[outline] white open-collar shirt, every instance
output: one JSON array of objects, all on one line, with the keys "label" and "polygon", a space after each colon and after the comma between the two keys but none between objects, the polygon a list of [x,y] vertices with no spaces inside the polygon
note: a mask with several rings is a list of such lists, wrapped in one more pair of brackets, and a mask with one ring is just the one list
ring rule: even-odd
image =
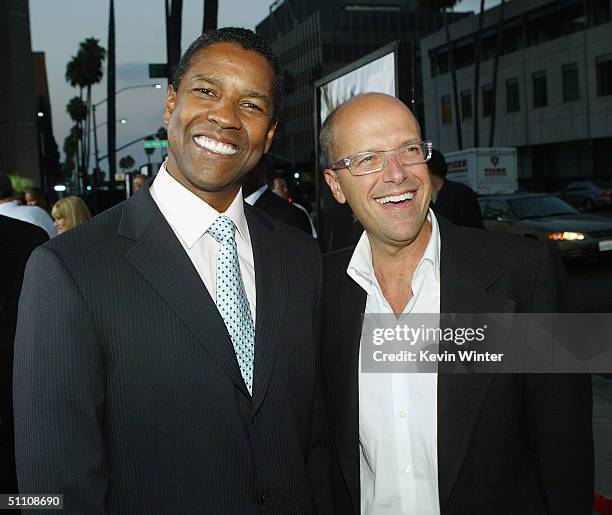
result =
[{"label": "white open-collar shirt", "polygon": [[[437,440],[437,373],[361,373],[361,354],[359,368],[359,429],[361,508],[361,515],[439,515]],[[440,313],[440,236],[436,217],[430,208],[428,216],[432,226],[431,236],[425,251],[415,270],[412,281],[413,296],[406,306],[398,321],[410,313]],[[393,310],[384,296],[373,270],[371,246],[365,231],[357,244],[346,272],[367,294],[365,314],[392,314]]]},{"label": "white open-collar shirt", "polygon": [[240,268],[245,289],[254,323],[256,312],[256,294],[254,261],[249,230],[244,211],[243,197],[241,188],[226,212],[220,213],[175,180],[166,169],[166,163],[163,163],[150,188],[150,193],[162,214],[173,230],[196,269],[212,298],[216,303],[216,266],[219,244],[207,231],[220,214],[228,216],[236,226],[235,237]]}]

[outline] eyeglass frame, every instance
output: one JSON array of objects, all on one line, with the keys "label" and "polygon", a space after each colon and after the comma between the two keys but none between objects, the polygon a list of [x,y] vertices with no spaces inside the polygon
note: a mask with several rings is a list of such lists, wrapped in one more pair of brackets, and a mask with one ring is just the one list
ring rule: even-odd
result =
[{"label": "eyeglass frame", "polygon": [[[357,176],[369,175],[374,173],[378,173],[384,170],[387,164],[387,154],[391,152],[395,153],[396,158],[402,166],[412,166],[426,163],[431,159],[433,147],[433,144],[431,140],[422,140],[403,144],[393,149],[388,150],[366,151],[357,153],[341,159],[335,163],[328,165],[327,169],[336,170],[346,168],[353,176]],[[350,164],[351,160],[362,155],[373,154],[379,154],[384,153],[384,160],[382,166],[378,169],[365,173],[359,174],[355,174],[352,169]],[[399,159],[398,151],[401,149],[411,145],[418,145],[422,146],[422,150],[427,150],[427,154],[422,162],[417,162],[406,165],[402,163]]]}]

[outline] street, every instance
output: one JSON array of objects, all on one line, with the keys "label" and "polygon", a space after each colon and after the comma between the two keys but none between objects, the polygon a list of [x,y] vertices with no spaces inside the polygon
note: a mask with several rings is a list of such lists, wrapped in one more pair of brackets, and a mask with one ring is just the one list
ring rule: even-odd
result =
[{"label": "street", "polygon": [[[612,499],[612,375],[607,378],[597,375],[593,375],[593,424],[595,455],[595,492]],[[594,260],[565,263],[571,279],[580,312],[603,313],[612,313],[612,255],[607,255],[598,260]],[[612,213],[604,211],[603,215],[612,218]]]}]

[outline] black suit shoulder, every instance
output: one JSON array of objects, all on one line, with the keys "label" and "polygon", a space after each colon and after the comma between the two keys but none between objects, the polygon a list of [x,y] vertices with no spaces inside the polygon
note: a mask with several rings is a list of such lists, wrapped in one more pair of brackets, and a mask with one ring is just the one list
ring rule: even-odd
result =
[{"label": "black suit shoulder", "polygon": [[255,203],[254,207],[264,212],[270,216],[284,223],[294,227],[310,235],[311,231],[310,223],[306,214],[288,202],[282,199],[273,193],[267,188]]},{"label": "black suit shoulder", "polygon": [[[285,242],[290,255],[299,255],[301,260],[309,261],[308,260],[316,257],[317,263],[320,263],[320,250],[316,240],[302,230],[292,225],[286,223],[258,208],[245,203],[245,211],[256,217],[263,223],[271,225],[275,231]],[[287,207],[299,212],[299,210],[289,204]],[[282,199],[278,199],[283,203]]]},{"label": "black suit shoulder", "polygon": [[33,251],[49,239],[48,234],[40,227],[23,221],[0,215],[0,239],[3,244],[3,249],[0,255],[0,322],[12,328],[16,322],[17,310],[17,303],[19,296],[26,262]]}]

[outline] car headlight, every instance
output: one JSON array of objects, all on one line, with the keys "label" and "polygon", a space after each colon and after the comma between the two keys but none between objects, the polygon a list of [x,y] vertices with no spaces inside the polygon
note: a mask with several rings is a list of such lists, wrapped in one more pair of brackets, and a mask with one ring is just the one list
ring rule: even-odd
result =
[{"label": "car headlight", "polygon": [[547,237],[549,239],[559,241],[566,241],[585,240],[585,235],[580,232],[576,232],[566,231],[564,232],[557,232],[548,234]]}]

